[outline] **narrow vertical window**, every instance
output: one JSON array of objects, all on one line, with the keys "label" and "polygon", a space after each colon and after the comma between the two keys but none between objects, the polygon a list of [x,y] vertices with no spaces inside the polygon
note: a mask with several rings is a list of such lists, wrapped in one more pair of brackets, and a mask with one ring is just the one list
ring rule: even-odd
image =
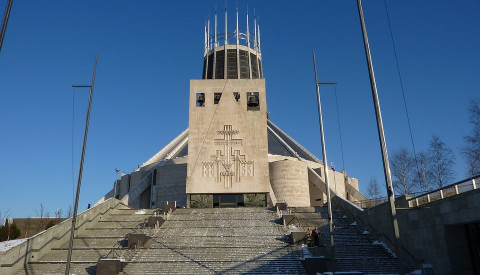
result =
[{"label": "narrow vertical window", "polygon": [[196,96],[196,106],[199,107],[204,107],[205,105],[205,93],[197,93]]},{"label": "narrow vertical window", "polygon": [[252,111],[256,111],[260,110],[259,103],[259,93],[257,92],[247,92],[247,110]]},{"label": "narrow vertical window", "polygon": [[218,104],[222,95],[222,93],[214,93],[214,104]]},{"label": "narrow vertical window", "polygon": [[234,97],[237,102],[238,102],[240,98],[240,94],[241,93],[237,92],[232,93],[234,94]]}]

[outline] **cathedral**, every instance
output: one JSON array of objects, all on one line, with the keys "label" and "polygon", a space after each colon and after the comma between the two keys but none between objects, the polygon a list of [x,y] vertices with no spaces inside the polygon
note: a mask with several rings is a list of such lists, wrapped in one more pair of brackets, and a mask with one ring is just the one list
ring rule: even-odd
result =
[{"label": "cathedral", "polygon": [[[225,12],[225,28],[223,34],[218,32],[216,13],[212,32],[209,20],[205,27],[204,57],[202,79],[190,81],[189,104],[189,127],[131,174],[122,174],[121,179],[116,181],[111,191],[102,198],[99,203],[113,196],[134,208],[156,208],[168,202],[175,202],[178,207],[212,207],[271,206],[279,202],[284,202],[291,206],[323,206],[326,202],[325,176],[322,162],[283,131],[269,119],[266,98],[266,90],[262,62],[260,27],[254,19],[252,33],[249,26],[248,13],[246,32],[239,32],[237,12],[237,26],[233,32],[228,32]],[[346,171],[340,172],[328,169],[329,175],[331,190],[336,194],[353,202],[367,199],[359,191],[358,180],[347,176]]]}]

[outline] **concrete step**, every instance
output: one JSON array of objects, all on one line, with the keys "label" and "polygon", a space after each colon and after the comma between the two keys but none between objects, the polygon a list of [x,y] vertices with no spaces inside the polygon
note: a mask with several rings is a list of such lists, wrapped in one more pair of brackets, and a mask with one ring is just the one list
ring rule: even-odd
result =
[{"label": "concrete step", "polygon": [[[78,238],[78,237],[74,239],[73,246],[75,248],[110,248],[114,246],[115,244],[124,242],[124,238],[114,237],[107,238],[105,237],[88,237]],[[68,247],[68,243],[64,243],[60,245],[53,248],[51,249],[67,249]]]},{"label": "concrete step", "polygon": [[145,225],[144,220],[138,221],[107,221],[103,220],[98,222],[90,227],[88,228],[132,228],[139,227]]},{"label": "concrete step", "polygon": [[186,261],[190,260],[195,262],[200,261],[252,261],[256,260],[269,261],[280,259],[292,261],[298,261],[298,256],[296,252],[295,254],[290,246],[286,246],[273,249],[267,247],[261,248],[256,247],[246,248],[235,248],[227,247],[223,248],[219,247],[203,247],[173,248],[167,247],[156,249],[149,248],[147,249],[138,249],[136,256],[131,260],[137,262],[168,261]]},{"label": "concrete step", "polygon": [[259,260],[249,261],[204,261],[196,262],[188,260],[183,262],[179,261],[171,262],[152,262],[145,264],[135,262],[133,263],[129,263],[121,274],[305,274],[305,271],[302,265],[299,261],[283,261],[279,260],[273,261],[263,261]]},{"label": "concrete step", "polygon": [[180,236],[184,237],[203,236],[221,237],[230,236],[253,236],[251,235],[262,236],[283,235],[287,232],[281,227],[276,226],[256,227],[247,227],[225,228],[206,227],[202,228],[198,227],[189,228],[181,227],[169,228],[168,226],[164,228],[162,227],[156,235],[171,236]]},{"label": "concrete step", "polygon": [[337,271],[345,271],[343,272],[352,271],[358,271],[370,274],[389,274],[398,273],[398,267],[397,260],[394,258],[367,257],[357,258],[350,258],[337,258],[335,262],[335,267]]},{"label": "concrete step", "polygon": [[[27,274],[31,275],[46,274],[65,274],[66,267],[66,263],[60,263],[56,262],[56,263],[51,262],[49,263],[31,263],[14,273],[18,275],[23,275]],[[96,274],[96,263],[78,263],[72,262],[70,266],[70,274],[88,274],[92,275]]]},{"label": "concrete step", "polygon": [[149,242],[148,245],[153,248],[160,248],[165,246],[172,247],[196,247],[200,246],[211,247],[263,247],[267,246],[270,247],[281,247],[286,245],[290,245],[290,240],[289,236],[281,237],[283,236],[266,238],[263,236],[254,236],[232,237],[203,236],[198,236],[185,238],[176,236],[168,237],[163,236],[154,239]]},{"label": "concrete step", "polygon": [[214,227],[232,227],[255,226],[271,226],[273,222],[275,224],[281,225],[281,219],[273,219],[272,217],[264,218],[258,217],[249,219],[247,218],[237,218],[229,216],[224,218],[220,218],[216,217],[214,219],[206,217],[201,219],[195,218],[183,219],[179,219],[175,216],[172,216],[172,218],[168,219],[168,223],[175,227],[181,224],[187,224],[195,225],[203,227],[207,226]]},{"label": "concrete step", "polygon": [[119,228],[106,229],[102,228],[96,229],[98,228],[90,228],[81,232],[76,236],[81,237],[114,237],[121,238],[132,232],[132,229],[128,228],[127,229]]},{"label": "concrete step", "polygon": [[[72,249],[72,261],[97,261],[101,256],[105,256],[109,253],[111,249]],[[52,250],[47,254],[35,262],[64,261],[68,260],[67,259],[68,249],[63,249],[59,250]]]}]

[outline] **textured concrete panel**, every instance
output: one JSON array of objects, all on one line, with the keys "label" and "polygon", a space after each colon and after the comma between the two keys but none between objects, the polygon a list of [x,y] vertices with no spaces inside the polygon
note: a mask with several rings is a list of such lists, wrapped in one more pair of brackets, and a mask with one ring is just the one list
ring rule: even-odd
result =
[{"label": "textured concrete panel", "polygon": [[295,207],[310,206],[310,197],[307,166],[304,162],[287,160],[280,161],[269,163],[270,169],[270,182],[278,202],[286,202],[290,206]]},{"label": "textured concrete panel", "polygon": [[[192,194],[233,193],[269,193],[268,151],[267,142],[267,111],[265,89],[265,81],[261,79],[249,80],[245,79],[233,80],[191,80],[190,85],[189,132],[188,150],[187,193]],[[258,107],[252,108],[248,106],[248,93],[257,93],[259,102]],[[206,102],[201,106],[197,106],[197,97],[199,93],[203,94]],[[215,105],[215,95],[221,93],[220,100]]]},{"label": "textured concrete panel", "polygon": [[177,206],[186,206],[187,202],[186,189],[186,180],[187,164],[179,164],[163,166],[158,167],[157,174],[157,178],[156,191],[157,197],[156,201],[158,206],[165,204],[166,202],[173,203],[177,200]]}]

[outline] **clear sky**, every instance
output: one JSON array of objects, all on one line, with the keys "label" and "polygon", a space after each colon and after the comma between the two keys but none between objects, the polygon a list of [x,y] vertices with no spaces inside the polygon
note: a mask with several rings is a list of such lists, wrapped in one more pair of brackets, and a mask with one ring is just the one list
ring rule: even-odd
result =
[{"label": "clear sky", "polygon": [[[112,188],[115,177],[115,167],[129,174],[188,127],[188,105],[189,79],[201,79],[205,20],[218,6],[220,27],[223,33],[224,1],[14,1],[0,58],[0,211],[10,210],[10,217],[35,216],[41,202],[52,215],[60,207],[64,213],[73,202],[73,183],[76,185],[88,97],[88,89],[73,89],[71,85],[90,85],[95,53],[99,56],[79,209],[83,211]],[[383,169],[356,1],[240,1],[228,1],[230,30],[234,30],[234,6],[239,6],[241,31],[245,30],[245,15],[247,4],[251,16],[255,7],[260,22],[263,62],[270,119],[320,159],[321,152],[312,59],[312,49],[316,52],[319,81],[326,82],[336,81],[344,152],[344,162],[348,175],[359,179],[361,191],[365,192],[370,177],[376,177],[384,190]],[[470,98],[480,98],[480,2],[475,0],[455,1],[387,1],[417,152],[426,149],[432,134],[438,135],[456,154],[456,180],[466,178],[465,160],[459,153],[464,138],[471,130],[467,109]],[[403,146],[411,151],[411,142],[383,0],[364,1],[364,11],[383,116],[388,150],[392,152]],[[321,87],[328,160],[340,171],[343,167],[333,87]],[[6,0],[1,0],[0,7],[2,18]]]}]

